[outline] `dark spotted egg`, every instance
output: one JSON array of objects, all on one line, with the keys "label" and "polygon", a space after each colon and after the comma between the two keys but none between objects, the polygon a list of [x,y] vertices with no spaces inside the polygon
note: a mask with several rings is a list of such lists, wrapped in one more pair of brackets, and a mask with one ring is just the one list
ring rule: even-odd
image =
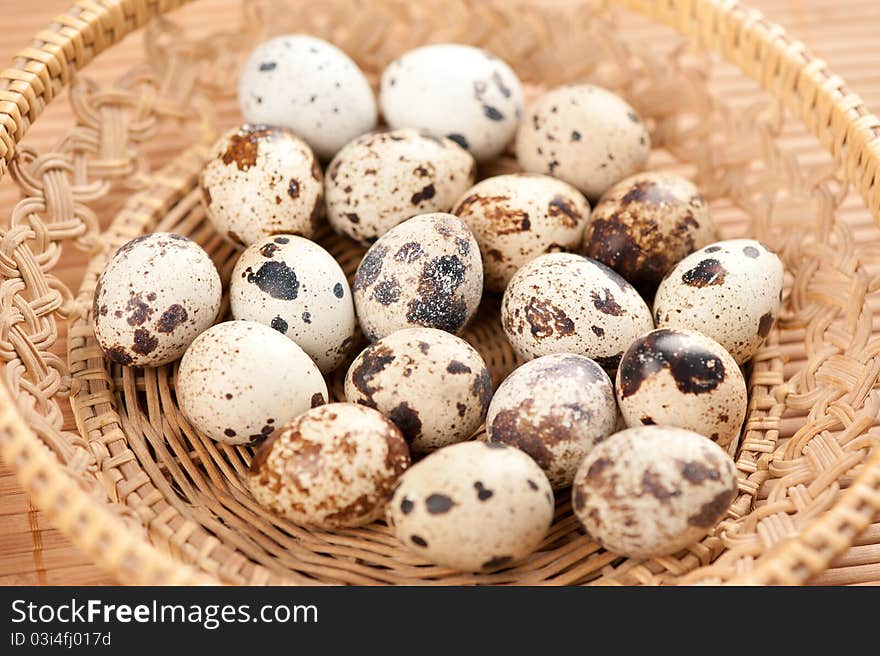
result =
[{"label": "dark spotted egg", "polygon": [[624,419],[629,427],[654,424],[680,427],[699,433],[715,441],[721,446],[734,448],[745,416],[748,401],[746,383],[738,365],[730,354],[714,340],[694,331],[676,328],[661,328],[650,332],[633,342],[622,357],[616,379],[617,399]]},{"label": "dark spotted egg", "polygon": [[345,381],[345,396],[348,401],[376,408],[396,424],[414,453],[423,453],[470,438],[483,422],[492,392],[491,378],[484,361],[477,351],[462,339],[444,331],[431,328],[412,328],[396,331],[369,346],[351,363]]},{"label": "dark spotted egg", "polygon": [[264,439],[278,427],[310,408],[325,404],[329,398],[326,384],[319,370],[302,349],[284,335],[263,324],[249,321],[228,321],[214,326],[197,337],[184,354],[176,378],[176,392],[180,409],[193,425],[215,441],[227,444],[254,444]]},{"label": "dark spotted egg", "polygon": [[417,214],[450,210],[456,199],[473,183],[476,167],[473,157],[453,141],[412,129],[401,129],[365,135],[347,144],[336,156],[329,166],[325,187],[328,220],[336,231],[364,243],[370,243],[398,224]]},{"label": "dark spotted egg", "polygon": [[312,241],[292,235],[276,235],[259,240],[244,251],[235,265],[230,282],[230,303],[233,316],[237,319],[257,321],[273,328],[296,342],[325,374],[335,369],[347,355],[355,334],[356,322],[351,291],[343,271],[331,254]]},{"label": "dark spotted egg", "polygon": [[670,555],[696,542],[708,534],[726,513],[737,493],[737,476],[735,464],[720,446],[700,435],[680,428],[645,426],[616,433],[599,445],[586,457],[578,470],[572,489],[573,510],[590,537],[609,551],[628,557],[649,558]]},{"label": "dark spotted egg", "polygon": [[261,44],[252,51],[242,69],[238,84],[238,103],[246,121],[288,128],[307,142],[320,158],[328,160],[348,141],[373,129],[377,121],[376,101],[369,83],[355,62],[341,50],[327,41],[303,34],[293,34],[274,38]]},{"label": "dark spotted egg", "polygon": [[200,182],[204,205],[211,223],[220,235],[240,246],[249,245],[265,236],[281,233],[288,233],[312,237],[323,215],[323,176],[316,158],[307,144],[287,130],[259,125],[245,124],[222,135],[215,145],[201,173]]},{"label": "dark spotted egg", "polygon": [[493,291],[502,292],[517,269],[533,258],[548,252],[578,250],[590,210],[589,203],[579,191],[570,185],[549,176],[519,173],[487,178],[465,192],[451,211],[464,221],[475,235],[482,254],[486,287]]},{"label": "dark spotted egg", "polygon": [[612,384],[604,370],[592,360],[580,355],[567,353],[545,356],[528,362],[511,373],[499,387],[492,399],[485,423],[489,441],[503,443],[519,448],[532,457],[544,471],[555,490],[570,486],[581,461],[594,447],[615,430],[617,411]]},{"label": "dark spotted egg", "polygon": [[390,230],[369,249],[358,267],[353,286],[356,311],[362,329],[369,340],[374,341],[403,328],[420,327],[436,328],[455,334],[460,333],[476,312],[482,295],[483,273],[478,245],[468,227],[452,214],[432,213],[413,217]]},{"label": "dark spotted egg", "polygon": [[592,199],[597,199],[612,185],[643,168],[650,153],[651,143],[647,128],[633,108],[620,97],[602,88],[586,84],[558,87],[539,97],[528,109],[518,131],[516,149],[519,163],[527,171],[551,175],[572,184]]},{"label": "dark spotted egg", "polygon": [[657,172],[645,172],[626,178],[606,191],[594,209],[584,235],[583,253],[613,268],[638,289],[653,293],[663,276],[682,259],[695,250],[717,240],[717,234],[709,213],[709,205],[691,181],[674,174]]},{"label": "dark spotted egg", "polygon": [[411,467],[400,479],[388,504],[387,518],[396,536],[409,550],[438,565],[468,572],[489,572],[514,564],[534,551],[548,532],[554,514],[554,499],[550,484],[542,470],[523,451],[498,443],[471,441],[444,447]]},{"label": "dark spotted egg", "polygon": [[106,357],[116,363],[141,367],[153,367],[169,363],[179,358],[198,335],[212,325],[220,308],[221,282],[217,271],[208,254],[197,244],[186,237],[169,233],[153,233],[135,239],[125,244],[113,255],[97,282],[93,301],[93,318],[96,338]]},{"label": "dark spotted egg", "polygon": [[405,442],[396,426],[374,409],[347,403],[331,403],[308,411],[284,425],[267,440],[254,455],[247,478],[252,495],[263,506],[297,524],[332,529],[365,525],[383,515],[386,501],[395,483],[410,464],[410,456]]},{"label": "dark spotted egg", "polygon": [[579,255],[564,253],[552,253],[540,256],[524,266],[514,275],[504,294],[501,310],[502,326],[509,342],[518,355],[527,360],[555,353],[575,353],[589,357],[608,370],[615,370],[623,352],[635,338],[654,328],[650,310],[634,288],[614,271],[596,261]]},{"label": "dark spotted egg", "polygon": [[380,100],[383,115],[392,128],[408,127],[425,129],[433,135],[452,139],[471,152],[478,161],[487,161],[501,153],[514,136],[523,108],[523,92],[519,79],[508,65],[487,51],[461,44],[433,44],[409,51],[388,65],[381,77]]},{"label": "dark spotted egg", "polygon": [[769,333],[778,314],[783,290],[784,272],[781,260],[758,241],[747,239],[737,239],[714,243],[691,254],[670,271],[660,284],[654,300],[654,313],[658,327],[674,327],[687,328],[701,332],[721,344],[740,364],[753,357]]}]

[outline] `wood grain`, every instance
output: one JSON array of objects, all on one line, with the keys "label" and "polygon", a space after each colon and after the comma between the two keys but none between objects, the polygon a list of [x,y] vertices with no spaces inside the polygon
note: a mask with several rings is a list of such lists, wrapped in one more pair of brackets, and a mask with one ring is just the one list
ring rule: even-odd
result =
[{"label": "wood grain", "polygon": [[[768,18],[783,25],[796,37],[802,40],[854,89],[875,112],[880,112],[880,42],[875,38],[880,22],[880,4],[873,0],[752,0],[751,4],[765,12]],[[113,579],[98,569],[45,520],[41,513],[30,504],[8,467],[0,462],[0,585],[84,585],[113,583]],[[4,38],[0,43],[0,62],[5,63],[57,14],[67,8],[69,0],[4,0]],[[863,534],[855,546],[835,562],[834,567],[816,579],[815,584],[880,584],[880,524],[879,520]],[[141,37],[135,34],[94,62],[86,74],[102,82],[114,80],[140,59]],[[70,124],[66,98],[62,96],[54,101],[24,143],[40,150],[48,150]],[[205,0],[181,11],[181,20],[197,11],[205,18],[205,29],[235,21],[240,10],[238,0]],[[56,271],[63,282],[75,288],[86,256],[69,249]],[[872,230],[870,218],[860,202],[854,198],[842,210],[856,224]],[[6,215],[16,199],[15,188],[5,180],[0,183],[0,210]],[[822,153],[813,139],[792,134],[805,158]],[[740,86],[733,75],[725,89],[741,95],[745,103],[755,92],[752,86]],[[73,429],[71,416],[66,412],[67,429]],[[64,352],[63,334],[58,351]]]}]

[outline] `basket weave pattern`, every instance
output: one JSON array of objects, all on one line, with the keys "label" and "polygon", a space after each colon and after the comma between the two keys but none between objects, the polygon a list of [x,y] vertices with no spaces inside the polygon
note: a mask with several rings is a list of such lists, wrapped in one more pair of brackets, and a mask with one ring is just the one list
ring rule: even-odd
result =
[{"label": "basket weave pattern", "polygon": [[[880,124],[825,66],[777,28],[735,2],[715,0],[630,0],[620,3],[671,25],[702,49],[687,48],[671,31],[669,44],[646,44],[616,28],[616,15],[601,3],[484,2],[376,0],[363,12],[355,0],[328,0],[318,9],[303,0],[247,2],[240,29],[196,39],[168,20],[149,25],[143,63],[114,86],[102,89],[75,74],[97,53],[177,3],[128,0],[117,4],[82,2],[56,22],[0,76],[0,166],[20,187],[23,196],[0,231],[0,349],[5,387],[0,384],[0,449],[40,508],[84,549],[122,581],[144,583],[584,583],[802,582],[852,543],[880,507],[880,452],[873,427],[879,409],[880,341],[871,335],[880,286],[880,238],[858,234],[835,213],[852,184],[877,218],[880,214]],[[220,126],[213,107],[228,101],[241,54],[257,40],[283,31],[307,31],[332,40],[351,54],[372,78],[400,52],[430,40],[481,44],[511,63],[533,93],[562,83],[589,80],[621,92],[652,124],[655,166],[691,174],[711,199],[724,237],[752,234],[779,252],[791,277],[780,322],[752,364],[748,416],[736,455],[740,494],[715,533],[677,556],[645,561],[617,558],[581,535],[566,495],[559,498],[553,527],[538,552],[517,567],[490,575],[464,575],[432,566],[402,549],[383,524],[333,533],[296,527],[261,510],[239,480],[252,455],[248,448],[222,446],[204,438],[179,414],[173,394],[174,367],[135,371],[105,363],[90,324],[91,298],[97,276],[118,246],[145,231],[167,230],[189,235],[209,251],[226,282],[236,252],[211,230],[200,203],[195,177]],[[16,145],[55,94],[69,84],[75,125],[51,153],[39,154]],[[496,384],[518,364],[499,327],[497,299],[488,298],[465,337],[483,353]],[[705,50],[717,51],[770,92],[760,105],[743,108],[711,91],[712,60]],[[834,157],[826,163],[804,165],[784,144],[785,115],[802,120]],[[93,254],[75,296],[51,275],[64,244]],[[158,168],[148,157],[149,140],[162,129],[181,132],[181,154]],[[326,230],[320,240],[351,275],[363,251]],[[99,234],[95,208],[123,190],[127,197],[106,233]],[[52,354],[60,321],[69,321],[67,363]],[[78,433],[63,433],[60,406],[70,398]],[[516,169],[515,161],[505,157],[482,175]],[[340,399],[342,368],[331,381],[332,394]]]}]

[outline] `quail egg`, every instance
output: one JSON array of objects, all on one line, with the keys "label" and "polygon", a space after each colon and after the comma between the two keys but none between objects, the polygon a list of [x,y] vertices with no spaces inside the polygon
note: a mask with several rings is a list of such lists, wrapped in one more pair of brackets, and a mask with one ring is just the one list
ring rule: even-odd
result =
[{"label": "quail egg", "polygon": [[330,529],[365,525],[383,515],[387,498],[398,478],[411,463],[406,444],[397,428],[377,411],[363,406],[346,403],[332,403],[308,410],[280,428],[259,449],[252,460],[248,476],[249,487],[255,499],[265,507],[297,524]]},{"label": "quail egg", "polygon": [[537,548],[549,530],[554,512],[554,500],[550,484],[541,469],[523,451],[498,443],[471,441],[445,447],[429,455],[404,473],[394,490],[388,505],[388,519],[398,539],[409,549],[438,565],[469,572],[487,572],[506,567],[525,557]]},{"label": "quail egg", "polygon": [[196,338],[183,356],[176,378],[177,399],[182,412],[195,426],[213,440],[227,444],[253,444],[262,440],[277,428],[304,411],[327,402],[328,394],[326,384],[317,367],[299,346],[270,327],[252,321],[230,321],[215,325]]},{"label": "quail egg", "polygon": [[390,230],[369,249],[358,267],[353,286],[356,311],[363,332],[372,342],[399,329],[419,326],[460,333],[476,312],[482,295],[483,273],[478,245],[468,227],[452,214],[431,213],[413,217]]},{"label": "quail egg", "polygon": [[473,183],[476,166],[472,156],[451,140],[412,129],[401,129],[365,135],[346,145],[336,156],[329,166],[325,188],[328,220],[336,231],[364,243],[371,242],[405,220],[417,214],[450,210],[455,200]]},{"label": "quail egg", "polygon": [[655,426],[643,426],[616,433],[593,449],[580,466],[574,481],[572,495],[574,512],[590,536],[603,547],[620,555],[637,558],[650,558],[672,554],[702,539],[726,513],[737,492],[736,468],[730,457],[715,443],[696,433],[679,428]]},{"label": "quail egg", "polygon": [[153,367],[169,363],[179,358],[198,335],[212,325],[219,311],[221,299],[221,280],[209,256],[198,244],[183,236],[169,233],[153,233],[132,240],[117,250],[98,279],[93,298],[93,313],[95,336],[106,357],[116,363],[141,367]]},{"label": "quail egg", "polygon": [[527,111],[517,133],[516,151],[519,163],[526,171],[551,175],[567,182],[581,190],[589,199],[597,199],[612,185],[643,168],[650,153],[651,145],[649,133],[641,119],[631,106],[618,96],[602,88],[586,84],[558,87],[539,97]]},{"label": "quail egg", "polygon": [[486,428],[489,441],[500,442],[519,448],[532,457],[543,470],[556,490],[571,485],[578,466],[591,449],[614,431],[617,419],[617,411],[612,384],[604,370],[592,360],[580,355],[564,353],[541,357],[526,363],[511,373],[499,387],[492,399],[486,421]]},{"label": "quail egg", "polygon": [[201,173],[200,184],[207,215],[217,232],[238,246],[246,246],[265,236],[280,233],[288,233],[311,237],[320,221],[323,210],[323,178],[320,166],[306,143],[286,130],[258,125],[245,124],[226,133],[217,141]]},{"label": "quail egg", "polygon": [[483,422],[492,392],[491,378],[483,360],[477,351],[462,339],[446,332],[430,328],[412,328],[394,332],[369,346],[353,361],[345,380],[346,400],[378,409],[398,426],[414,453],[422,453],[470,438]]},{"label": "quail egg", "polygon": [[579,191],[566,183],[547,176],[531,174],[508,174],[485,179],[467,191],[454,207],[453,213],[465,222],[474,234],[482,254],[486,288],[498,292],[503,291],[513,275],[522,265],[541,254],[558,251],[575,250],[579,247],[590,209],[589,204]]},{"label": "quail egg", "polygon": [[680,327],[699,331],[718,342],[741,364],[753,357],[769,333],[778,314],[783,290],[783,265],[779,258],[758,241],[747,239],[737,239],[717,242],[691,254],[676,265],[661,282],[654,300],[654,313],[658,327]]},{"label": "quail egg", "polygon": [[324,373],[334,370],[347,355],[355,334],[356,321],[351,293],[345,274],[334,258],[320,246],[309,240],[291,235],[278,235],[264,238],[244,250],[236,264],[230,281],[230,305],[234,318],[263,323],[288,336],[306,352]]},{"label": "quail egg", "polygon": [[514,136],[523,110],[523,92],[519,79],[508,65],[487,51],[461,44],[432,44],[409,51],[387,66],[381,77],[380,102],[383,114],[389,125],[394,128],[410,127],[424,129],[435,135],[452,139],[471,152],[478,161],[487,161],[501,153]]},{"label": "quail egg", "polygon": [[502,326],[509,342],[519,356],[527,360],[555,353],[574,353],[587,356],[609,370],[616,369],[623,351],[635,338],[653,328],[651,312],[636,290],[615,272],[602,264],[579,255],[564,253],[552,253],[540,256],[524,266],[514,275],[504,294],[501,309]]},{"label": "quail egg", "polygon": [[377,121],[376,101],[369,83],[360,69],[342,50],[324,40],[303,34],[293,34],[274,38],[259,45],[249,56],[239,77],[238,90],[239,107],[246,121],[288,128],[307,142],[320,158],[328,160],[347,142],[375,128]]},{"label": "quail egg", "polygon": [[614,269],[637,288],[653,293],[663,276],[688,254],[717,240],[717,234],[709,213],[708,202],[691,182],[675,174],[654,172],[645,172],[626,178],[606,191],[594,209],[584,234],[583,247],[584,254]]},{"label": "quail egg", "polygon": [[731,355],[717,342],[695,331],[675,328],[661,328],[652,331],[633,342],[622,357],[616,380],[617,400],[626,423],[630,427],[655,424],[680,427],[699,433],[715,441],[721,446],[727,446],[737,439],[747,410],[747,387],[739,367]]}]

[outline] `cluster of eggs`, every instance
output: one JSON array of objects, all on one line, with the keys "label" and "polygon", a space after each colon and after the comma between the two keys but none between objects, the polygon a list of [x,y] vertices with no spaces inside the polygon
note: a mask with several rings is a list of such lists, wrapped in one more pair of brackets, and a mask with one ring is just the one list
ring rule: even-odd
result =
[{"label": "cluster of eggs", "polygon": [[[523,559],[543,542],[553,519],[556,491],[571,487],[572,509],[592,539],[623,556],[650,557],[674,553],[706,535],[726,512],[738,488],[733,453],[748,403],[741,365],[756,353],[778,314],[784,274],[778,257],[753,239],[719,241],[705,199],[691,182],[677,175],[643,171],[651,147],[648,129],[630,104],[604,89],[584,84],[552,89],[526,108],[521,84],[509,66],[486,51],[463,45],[432,45],[408,52],[389,65],[381,76],[379,101],[387,129],[378,130],[374,94],[358,66],[335,46],[310,36],[295,35],[276,38],[254,49],[239,79],[239,105],[247,122],[220,136],[199,180],[207,216],[220,235],[242,247],[227,287],[232,320],[217,323],[223,288],[209,255],[188,238],[166,233],[149,234],[120,247],[98,280],[93,309],[96,336],[107,357],[121,365],[158,366],[180,359],[174,384],[181,411],[209,438],[228,445],[258,445],[246,480],[257,502],[296,523],[330,529],[359,526],[384,516],[403,544],[436,564],[466,571],[492,571]],[[524,362],[494,391],[489,369],[478,351],[459,336],[477,311],[484,291],[503,293],[500,322],[511,347]],[[350,285],[337,260],[311,239],[324,219],[340,234],[369,246]],[[522,172],[476,180],[477,165],[498,156],[513,141]],[[332,403],[324,377],[348,361],[343,402]],[[351,362],[358,326],[369,343]]]}]

